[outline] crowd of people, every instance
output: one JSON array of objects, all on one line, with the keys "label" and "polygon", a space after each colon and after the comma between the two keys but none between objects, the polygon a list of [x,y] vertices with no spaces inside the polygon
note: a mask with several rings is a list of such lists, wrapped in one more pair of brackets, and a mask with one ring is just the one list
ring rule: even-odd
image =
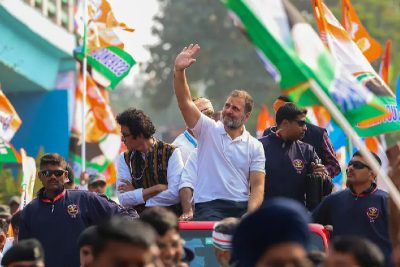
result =
[{"label": "crowd of people", "polygon": [[[27,266],[67,267],[88,266],[112,267],[133,266],[188,266],[195,253],[185,245],[179,231],[179,221],[216,221],[211,237],[220,266],[254,267],[313,266],[340,267],[345,266],[386,267],[395,266],[392,247],[393,235],[390,236],[388,194],[377,187],[377,175],[368,165],[364,156],[356,151],[346,166],[347,188],[336,193],[331,179],[342,172],[326,130],[306,122],[307,110],[298,107],[287,98],[280,96],[274,103],[276,126],[267,129],[261,139],[254,138],[246,129],[245,125],[252,113],[254,99],[244,90],[232,90],[220,112],[215,111],[211,101],[203,97],[192,98],[185,71],[195,62],[200,46],[191,44],[178,54],[175,61],[173,84],[178,105],[187,128],[171,145],[154,137],[156,130],[150,118],[141,110],[130,108],[117,115],[116,120],[121,128],[121,138],[127,149],[117,160],[116,194],[119,204],[104,196],[107,178],[100,174],[80,174],[84,184],[75,189],[73,171],[63,157],[55,153],[45,154],[40,160],[38,176],[43,185],[36,198],[20,211],[17,197],[10,200],[11,211],[0,205],[0,249],[3,253],[1,264],[6,267]],[[307,225],[312,222],[322,224],[330,233],[331,240],[328,254],[310,250],[310,231]],[[14,237],[10,245],[5,246],[7,236]],[[371,153],[380,164],[379,157]]]}]

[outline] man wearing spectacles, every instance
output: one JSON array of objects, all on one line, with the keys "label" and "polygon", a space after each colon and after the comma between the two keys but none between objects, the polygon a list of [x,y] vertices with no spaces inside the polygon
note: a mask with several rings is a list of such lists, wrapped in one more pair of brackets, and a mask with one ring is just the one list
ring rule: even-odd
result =
[{"label": "man wearing spectacles", "polygon": [[[366,238],[375,243],[382,251],[385,256],[385,266],[391,266],[392,247],[389,236],[388,225],[388,193],[377,188],[376,180],[377,174],[369,167],[364,158],[359,152],[356,152],[348,163],[346,171],[348,188],[344,190],[331,195],[324,199],[312,214],[314,221],[323,225],[331,225],[333,228],[332,237],[352,235]],[[372,152],[371,153],[381,166],[381,160],[377,155]]]},{"label": "man wearing spectacles", "polygon": [[266,159],[265,166],[266,171],[265,182],[265,201],[275,197],[285,197],[297,200],[305,205],[307,199],[305,197],[307,186],[307,176],[311,173],[320,175],[324,177],[324,182],[331,183],[331,181],[327,174],[323,165],[317,163],[319,160],[314,148],[310,145],[299,141],[304,135],[307,129],[306,124],[306,116],[307,110],[298,108],[292,103],[287,103],[277,110],[276,117],[277,131],[259,139],[263,145]]},{"label": "man wearing spectacles", "polygon": [[181,173],[184,165],[182,159],[180,151],[178,148],[153,137],[156,130],[150,118],[141,110],[130,108],[117,115],[116,119],[121,128],[122,140],[128,150],[119,156],[117,167],[117,194],[120,204],[126,207],[133,206],[140,212],[146,207],[157,206],[163,206],[168,207],[174,211],[178,216],[180,212],[179,195],[178,189]]},{"label": "man wearing spectacles", "polygon": [[100,223],[116,215],[126,216],[132,218],[139,217],[134,209],[128,210],[123,208],[103,195],[99,195],[91,192],[78,190],[65,190],[64,185],[68,178],[68,173],[66,170],[67,163],[61,155],[54,153],[49,154],[45,154],[40,160],[38,176],[44,187],[39,190],[37,197],[30,202],[23,210],[20,219],[19,240],[34,238],[38,239],[46,252],[46,267],[62,267],[79,266],[79,252],[76,240],[77,240],[80,234],[86,227]]}]

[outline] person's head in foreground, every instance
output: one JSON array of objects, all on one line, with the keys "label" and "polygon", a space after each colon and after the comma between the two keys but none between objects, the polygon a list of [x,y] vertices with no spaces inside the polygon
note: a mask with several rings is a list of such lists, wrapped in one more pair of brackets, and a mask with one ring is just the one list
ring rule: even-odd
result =
[{"label": "person's head in foreground", "polygon": [[225,267],[229,267],[230,258],[231,258],[232,243],[232,239],[234,232],[236,228],[239,223],[239,219],[237,218],[230,217],[222,220],[214,225],[212,236],[215,254],[220,266]]},{"label": "person's head in foreground", "polygon": [[336,238],[331,242],[329,252],[325,264],[326,267],[384,267],[384,256],[380,250],[375,244],[368,240],[364,238],[352,236],[343,236]]},{"label": "person's head in foreground", "polygon": [[125,218],[115,217],[106,223],[99,225],[97,229],[97,233],[98,235],[95,242],[92,247],[93,255],[93,261],[86,266],[91,267],[129,267],[133,266],[142,267],[153,267],[155,262],[158,260],[158,249],[156,245],[156,235],[152,227],[139,220],[132,221]]},{"label": "person's head in foreground", "polygon": [[97,230],[97,226],[93,225],[85,229],[80,235],[78,239],[78,243],[80,256],[80,261],[81,267],[85,267],[89,264],[93,262],[93,247],[97,240],[98,236]]},{"label": "person's head in foreground", "polygon": [[1,261],[1,265],[5,267],[44,267],[44,251],[39,241],[35,239],[27,239],[19,242],[10,248],[4,255]]},{"label": "person's head in foreground", "polygon": [[[163,263],[165,267],[173,267],[178,265],[183,260],[184,250],[181,237],[180,238],[179,229],[178,218],[173,212],[166,209],[162,207],[153,207],[145,210],[141,215],[141,220],[149,224],[154,228],[158,235],[157,240],[157,244],[159,248],[160,252],[160,258]],[[189,250],[185,252],[190,253]]]},{"label": "person's head in foreground", "polygon": [[276,198],[267,202],[257,210],[244,218],[239,224],[233,237],[232,246],[232,257],[231,262],[232,266],[241,267],[266,267],[285,266],[308,267],[312,265],[307,257],[307,251],[310,241],[310,233],[308,227],[310,219],[304,206],[293,200],[282,198]]}]

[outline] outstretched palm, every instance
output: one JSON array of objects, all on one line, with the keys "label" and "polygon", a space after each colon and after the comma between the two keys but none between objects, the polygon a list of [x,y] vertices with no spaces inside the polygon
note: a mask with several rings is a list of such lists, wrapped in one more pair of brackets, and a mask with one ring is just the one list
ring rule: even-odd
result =
[{"label": "outstretched palm", "polygon": [[189,46],[184,48],[177,56],[175,62],[175,69],[179,71],[183,70],[191,66],[196,60],[194,57],[196,56],[200,49],[200,47],[198,44],[192,45],[194,44],[190,44]]}]

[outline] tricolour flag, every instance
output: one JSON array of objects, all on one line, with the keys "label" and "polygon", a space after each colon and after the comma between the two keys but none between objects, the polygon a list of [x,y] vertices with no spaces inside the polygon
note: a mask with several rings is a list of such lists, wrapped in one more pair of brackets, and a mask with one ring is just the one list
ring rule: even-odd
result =
[{"label": "tricolour flag", "polygon": [[36,163],[34,158],[30,157],[28,157],[24,149],[21,149],[22,163],[23,174],[21,188],[21,198],[20,209],[22,209],[33,199],[35,179],[36,179]]},{"label": "tricolour flag", "polygon": [[4,140],[6,142],[10,142],[11,140],[22,123],[22,122],[16,111],[1,89],[0,87],[0,138]]},{"label": "tricolour flag", "polygon": [[[387,116],[378,118],[373,116],[363,122],[356,124],[355,129],[359,135],[364,137],[368,136],[372,136],[396,130],[400,130],[400,114],[397,110],[396,100],[389,88],[372,67],[361,51],[351,38],[349,34],[338,21],[326,5],[319,0],[313,0],[314,12],[320,32],[321,38],[329,48],[332,54],[340,64],[344,67],[344,71],[350,73],[367,88],[371,92],[378,97],[386,110]],[[354,94],[359,93],[355,90]]]},{"label": "tricolour flag", "polygon": [[[102,76],[102,85],[110,89],[114,89],[121,80],[128,75],[130,70],[136,63],[132,56],[123,50],[117,47],[110,46],[110,47],[96,49],[91,51],[87,54],[87,58],[88,64]],[[75,57],[81,60],[83,59],[82,47],[78,47],[74,52]]]},{"label": "tricolour flag", "polygon": [[21,162],[21,158],[19,154],[15,148],[9,143],[4,140],[0,137],[0,163],[19,163]]},{"label": "tricolour flag", "polygon": [[[118,36],[114,30],[119,29],[124,30],[132,33],[134,29],[129,27],[124,23],[119,22],[115,17],[113,12],[111,6],[108,1],[104,0],[88,0],[88,17],[89,17],[87,25],[87,49],[90,50],[104,47],[113,46],[123,49],[125,44],[120,40]],[[83,19],[83,15],[82,4],[78,2],[77,16],[76,14],[77,25],[80,26],[84,25]],[[84,32],[84,27],[78,27],[77,31],[83,38]]]},{"label": "tricolour flag", "polygon": [[275,76],[280,78],[279,83],[283,93],[287,95],[299,106],[306,106],[321,105],[310,89],[310,81],[314,80],[322,89],[349,121],[353,125],[371,118],[387,116],[387,112],[382,102],[370,91],[357,82],[344,68],[337,63],[327,50],[311,26],[305,22],[298,10],[293,7],[288,0],[222,0],[228,9],[234,13],[235,23],[240,25],[245,31],[248,37],[274,66],[280,74]]},{"label": "tricolour flag", "polygon": [[365,28],[362,24],[354,8],[349,0],[342,0],[342,22],[345,29],[350,35],[352,39],[357,45],[369,62],[373,61],[380,57],[382,50],[381,45],[373,38],[369,34]]},{"label": "tricolour flag", "polygon": [[[88,173],[103,172],[116,157],[118,155],[121,144],[119,130],[112,111],[100,90],[91,78],[87,75],[87,95],[85,115],[86,137],[86,164]],[[76,90],[75,112],[73,125],[71,130],[70,149],[70,157],[74,163],[74,170],[77,174],[81,172],[81,160],[82,130],[81,116],[82,112],[82,79],[80,79],[79,85]]]}]

